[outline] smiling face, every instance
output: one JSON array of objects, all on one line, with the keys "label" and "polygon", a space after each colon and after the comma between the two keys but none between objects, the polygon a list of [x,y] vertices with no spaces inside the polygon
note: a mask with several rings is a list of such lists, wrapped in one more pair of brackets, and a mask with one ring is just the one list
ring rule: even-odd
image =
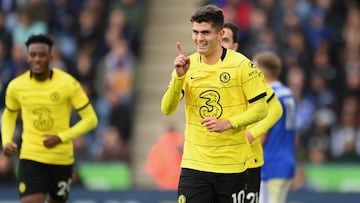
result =
[{"label": "smiling face", "polygon": [[48,74],[49,72],[49,64],[51,59],[50,48],[47,44],[43,43],[34,43],[29,45],[28,50],[28,55],[27,60],[30,66],[32,72],[35,76],[40,75]]},{"label": "smiling face", "polygon": [[219,31],[215,28],[213,27],[211,23],[205,22],[197,23],[199,22],[193,22],[192,25],[193,32],[192,33],[192,39],[196,47],[196,50],[201,54],[207,56],[212,55],[220,45],[222,37],[223,37],[223,30]]}]

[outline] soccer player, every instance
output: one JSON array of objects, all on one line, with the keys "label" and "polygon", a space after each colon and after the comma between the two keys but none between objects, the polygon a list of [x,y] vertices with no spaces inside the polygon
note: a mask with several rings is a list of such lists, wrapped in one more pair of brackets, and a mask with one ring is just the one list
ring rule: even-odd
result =
[{"label": "soccer player", "polygon": [[239,47],[238,38],[238,30],[237,26],[231,23],[227,22],[224,25],[224,35],[222,39],[222,46],[226,48],[231,49],[235,51],[237,51]]},{"label": "soccer player", "polygon": [[[27,61],[30,66],[29,70],[13,79],[9,84],[6,91],[5,109],[2,118],[2,137],[4,153],[9,157],[20,149],[19,159],[18,184],[18,189],[20,197],[22,203],[39,202],[57,203],[66,202],[69,195],[72,173],[72,168],[74,161],[74,156],[72,140],[85,134],[96,127],[98,119],[95,112],[86,94],[82,88],[79,82],[67,73],[55,68],[48,67],[52,58],[51,51],[53,44],[52,39],[46,35],[39,34],[30,36],[26,42],[27,55]],[[22,143],[20,148],[13,140],[13,138],[17,117],[20,110],[23,126],[22,137]],[[69,127],[71,111],[74,107],[81,116],[81,120],[71,127]]]},{"label": "soccer player", "polygon": [[[247,127],[246,134],[248,138],[251,145],[251,148],[254,154],[254,159],[250,163],[247,173],[248,177],[246,191],[246,198],[253,201],[257,203],[259,201],[259,197],[261,178],[261,167],[264,163],[263,152],[261,138],[280,118],[282,116],[283,110],[280,102],[276,96],[273,90],[266,81],[261,71],[260,76],[264,85],[266,88],[266,99],[268,106],[268,113],[266,117],[260,121]],[[222,46],[226,48],[232,49],[236,51],[238,47],[237,39],[238,29],[234,24],[230,23],[224,23],[224,30],[225,34],[222,40]]]},{"label": "soccer player", "polygon": [[279,57],[272,52],[267,51],[256,54],[253,59],[256,66],[262,70],[267,81],[274,90],[281,103],[283,110],[283,114],[279,121],[272,127],[264,137],[263,146],[265,162],[261,170],[261,178],[260,201],[262,203],[285,203],[289,189],[291,185],[291,181],[294,176],[296,167],[295,144],[295,111],[296,105],[294,97],[289,89],[278,80],[281,72],[281,61]]},{"label": "soccer player", "polygon": [[185,98],[185,111],[186,119],[184,149],[181,165],[181,172],[178,189],[178,203],[196,203],[203,202],[210,203],[251,202],[245,200],[246,174],[247,164],[252,157],[252,153],[249,142],[245,136],[245,127],[262,119],[267,115],[266,92],[260,77],[260,70],[254,66],[248,58],[237,52],[222,47],[221,43],[224,33],[223,29],[224,19],[222,10],[213,5],[208,5],[198,8],[191,17],[192,29],[192,38],[197,52],[185,57],[179,43],[177,43],[178,56],[174,60],[174,69],[171,80],[161,102],[161,109],[164,115],[169,115],[175,112],[180,100]]}]

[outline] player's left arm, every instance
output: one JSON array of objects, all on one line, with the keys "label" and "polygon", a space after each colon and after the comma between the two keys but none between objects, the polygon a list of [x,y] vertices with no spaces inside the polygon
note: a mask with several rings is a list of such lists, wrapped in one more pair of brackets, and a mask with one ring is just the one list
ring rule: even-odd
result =
[{"label": "player's left arm", "polygon": [[81,136],[85,134],[93,129],[97,126],[98,120],[95,112],[91,104],[89,102],[83,109],[79,110],[78,111],[79,114],[81,118],[81,120],[79,121],[73,126],[67,130],[59,133],[57,135],[53,134],[49,134],[45,135],[47,137],[44,141],[44,146],[50,148],[54,147],[59,144],[59,143],[68,141]]},{"label": "player's left arm", "polygon": [[67,130],[62,132],[58,134],[62,141],[62,142],[74,139],[83,135],[92,130],[97,126],[98,120],[97,116],[90,102],[85,107],[79,110],[77,110],[81,118],[76,124]]},{"label": "player's left arm", "polygon": [[[78,112],[81,118],[77,123],[68,129],[62,132],[58,133],[58,135],[60,138],[62,142],[68,141],[81,136],[87,133],[92,130],[96,127],[98,123],[98,119],[94,109],[81,85],[76,81],[74,83],[74,89],[75,89],[70,99],[77,112]],[[78,105],[82,103],[82,106]]]},{"label": "player's left arm", "polygon": [[266,103],[266,89],[263,82],[261,80],[259,72],[260,70],[253,65],[251,61],[247,60],[243,60],[239,73],[239,78],[241,78],[242,90],[248,102],[246,111],[236,116],[229,119],[232,126],[232,128],[245,127],[253,123],[257,122],[266,117],[268,111],[268,107]]},{"label": "player's left arm", "polygon": [[250,135],[253,139],[250,138],[249,141],[251,141],[260,137],[266,134],[271,127],[279,120],[283,113],[283,110],[281,104],[279,100],[274,93],[270,97],[268,103],[268,113],[266,117],[254,125],[253,125],[247,129],[247,135]]},{"label": "player's left arm", "polygon": [[265,98],[260,98],[256,101],[251,103],[246,111],[241,114],[237,116],[232,117],[226,120],[221,120],[211,117],[207,117],[201,120],[201,124],[205,126],[210,132],[222,132],[224,131],[232,128],[245,127],[257,121],[266,115],[267,109]]}]

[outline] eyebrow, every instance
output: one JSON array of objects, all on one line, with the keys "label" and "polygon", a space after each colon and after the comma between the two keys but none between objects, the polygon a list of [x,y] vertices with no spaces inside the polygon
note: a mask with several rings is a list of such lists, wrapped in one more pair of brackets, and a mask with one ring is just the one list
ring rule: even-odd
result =
[{"label": "eyebrow", "polygon": [[202,33],[210,33],[210,30],[204,30],[200,31],[195,29],[193,29],[193,32]]}]

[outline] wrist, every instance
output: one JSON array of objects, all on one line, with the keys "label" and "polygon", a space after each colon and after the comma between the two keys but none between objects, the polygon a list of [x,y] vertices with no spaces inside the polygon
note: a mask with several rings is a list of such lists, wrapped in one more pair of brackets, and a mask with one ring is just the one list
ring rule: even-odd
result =
[{"label": "wrist", "polygon": [[224,123],[225,123],[224,127],[226,131],[227,130],[233,128],[233,127],[230,121],[229,120],[225,120]]}]

